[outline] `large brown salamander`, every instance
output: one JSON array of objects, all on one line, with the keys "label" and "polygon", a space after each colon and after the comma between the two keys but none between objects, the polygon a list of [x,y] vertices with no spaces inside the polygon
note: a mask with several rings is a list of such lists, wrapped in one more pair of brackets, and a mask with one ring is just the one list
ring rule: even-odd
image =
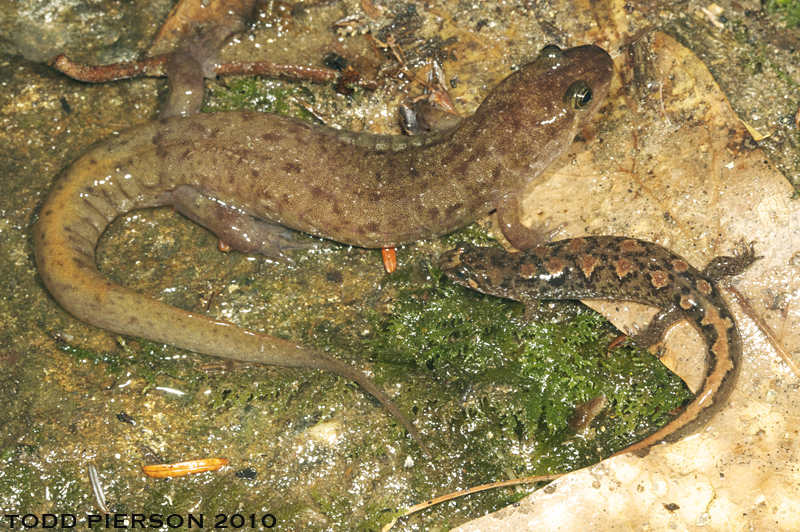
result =
[{"label": "large brown salamander", "polygon": [[655,433],[615,454],[642,451],[657,443],[677,441],[703,426],[724,406],[734,387],[740,368],[740,338],[733,316],[715,285],[720,278],[740,274],[756,260],[752,245],[741,244],[733,256],[716,256],[701,273],[681,257],[654,243],[623,237],[587,237],[554,242],[523,253],[510,253],[502,249],[477,247],[465,243],[441,256],[440,265],[444,273],[454,281],[483,293],[520,301],[528,305],[536,305],[536,299],[609,299],[634,301],[662,308],[644,331],[632,337],[635,343],[647,347],[658,342],[671,324],[686,317],[702,335],[708,347],[704,380],[694,399],[676,418]]},{"label": "large brown salamander", "polygon": [[[130,210],[169,205],[214,232],[226,244],[236,250],[287,259],[284,250],[298,247],[285,227],[351,245],[373,248],[400,245],[452,232],[496,208],[510,238],[522,246],[542,239],[519,224],[517,195],[569,146],[575,135],[585,127],[608,91],[614,67],[608,53],[592,45],[562,50],[550,44],[529,64],[507,77],[487,97],[475,113],[449,130],[418,136],[385,136],[337,130],[277,115],[243,111],[185,115],[199,106],[178,104],[158,121],[132,128],[83,155],[59,177],[41,209],[35,237],[38,270],[51,294],[69,313],[93,325],[122,334],[142,337],[214,356],[273,365],[326,370],[354,380],[380,400],[422,446],[416,430],[365,374],[324,353],[215,319],[171,307],[111,282],[95,267],[95,246],[108,224]],[[172,94],[202,94],[202,64],[187,52],[169,66]],[[194,80],[193,91],[181,87],[185,80]]]}]

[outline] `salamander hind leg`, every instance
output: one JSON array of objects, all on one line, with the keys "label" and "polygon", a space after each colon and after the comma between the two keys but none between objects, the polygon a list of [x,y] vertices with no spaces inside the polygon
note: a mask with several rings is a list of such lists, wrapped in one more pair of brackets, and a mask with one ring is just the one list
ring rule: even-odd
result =
[{"label": "salamander hind leg", "polygon": [[220,241],[220,248],[224,251],[234,250],[246,253],[258,253],[267,257],[293,263],[293,259],[284,252],[295,249],[305,249],[313,247],[313,243],[299,242],[292,237],[292,232],[284,227],[253,218],[234,206],[228,205],[205,195],[190,186],[181,186],[165,194],[165,201],[174,207],[180,213],[214,233]]},{"label": "salamander hind leg", "polygon": [[764,256],[756,256],[754,246],[755,242],[746,243],[743,239],[736,244],[733,256],[720,256],[713,259],[702,272],[703,277],[714,283],[725,277],[735,276],[741,274],[755,262]]},{"label": "salamander hind leg", "polygon": [[399,107],[402,128],[410,135],[414,135],[425,134],[434,131],[447,131],[456,127],[462,122],[462,118],[458,115],[432,106],[426,103],[418,102],[411,107],[401,104]]},{"label": "salamander hind leg", "polygon": [[669,328],[676,322],[685,317],[684,313],[677,307],[673,306],[662,310],[653,318],[644,330],[634,333],[627,331],[629,337],[628,342],[640,348],[647,348],[660,342]]}]

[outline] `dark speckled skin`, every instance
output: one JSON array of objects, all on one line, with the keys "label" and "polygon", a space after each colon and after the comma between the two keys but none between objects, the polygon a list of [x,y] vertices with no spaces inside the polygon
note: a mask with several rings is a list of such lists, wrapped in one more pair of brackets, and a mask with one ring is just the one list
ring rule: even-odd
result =
[{"label": "dark speckled skin", "polygon": [[[415,429],[364,374],[329,356],[286,341],[161,304],[111,282],[96,269],[94,250],[101,234],[117,216],[135,209],[169,205],[210,229],[233,249],[287,259],[284,250],[296,247],[285,227],[348,244],[367,247],[393,246],[448,233],[503,204],[516,204],[516,195],[562,153],[597,110],[610,85],[613,69],[609,54],[594,45],[563,50],[547,47],[536,60],[502,81],[474,114],[451,130],[419,136],[381,136],[340,131],[281,116],[251,112],[181,115],[197,108],[196,98],[177,98],[162,120],[130,129],[81,157],[59,177],[42,207],[36,231],[36,255],[39,272],[51,294],[71,314],[95,326],[212,355],[264,364],[321,369],[355,380],[384,403],[422,445]],[[171,83],[199,83],[204,62],[202,45],[186,47],[169,67]],[[581,82],[591,90],[594,98],[572,99],[574,83]]]},{"label": "dark speckled skin", "polygon": [[654,243],[622,237],[592,237],[559,241],[522,253],[512,253],[496,248],[482,248],[464,244],[442,255],[440,262],[443,272],[454,281],[483,293],[534,304],[536,299],[609,299],[635,301],[663,309],[643,333],[633,338],[637,343],[647,346],[657,343],[671,324],[682,318],[688,319],[700,332],[708,346],[705,379],[695,398],[677,418],[647,438],[617,453],[644,451],[656,443],[677,441],[703,426],[723,407],[733,389],[739,372],[741,351],[739,334],[732,314],[715,286],[720,277],[739,274],[757,259],[751,246],[741,244],[733,257],[717,257],[701,272],[679,256]]}]

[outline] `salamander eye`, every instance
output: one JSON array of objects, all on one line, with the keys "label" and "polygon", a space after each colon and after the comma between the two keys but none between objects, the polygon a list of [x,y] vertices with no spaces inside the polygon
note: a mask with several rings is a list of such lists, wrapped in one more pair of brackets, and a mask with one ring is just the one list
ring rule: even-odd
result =
[{"label": "salamander eye", "polygon": [[545,46],[544,46],[540,53],[543,55],[547,55],[551,56],[556,54],[560,54],[561,50],[561,48],[554,44],[549,44]]},{"label": "salamander eye", "polygon": [[582,110],[588,107],[592,100],[592,91],[588,84],[584,81],[576,81],[570,85],[565,94],[564,98],[565,102],[571,105],[574,110]]},{"label": "salamander eye", "polygon": [[539,60],[552,68],[558,66],[559,62],[563,57],[563,53],[561,49],[557,46],[553,44],[548,44],[541,50],[539,56]]},{"label": "salamander eye", "polygon": [[470,269],[462,264],[454,269],[454,274],[459,280],[464,281],[468,281],[472,275]]}]

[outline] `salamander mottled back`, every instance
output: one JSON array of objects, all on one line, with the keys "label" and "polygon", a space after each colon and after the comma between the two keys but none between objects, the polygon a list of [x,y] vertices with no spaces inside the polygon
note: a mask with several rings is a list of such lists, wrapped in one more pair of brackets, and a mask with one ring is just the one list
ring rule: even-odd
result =
[{"label": "salamander mottled back", "polygon": [[[394,137],[345,132],[280,116],[248,112],[183,115],[199,107],[196,99],[177,98],[161,120],[133,128],[82,156],[58,178],[42,207],[36,230],[36,256],[39,272],[51,294],[71,314],[95,326],[212,355],[266,364],[324,369],[353,379],[379,398],[422,445],[414,428],[368,378],[335,358],[280,339],[235,327],[231,324],[169,307],[112,283],[95,268],[95,246],[108,224],[120,215],[135,209],[169,205],[214,232],[228,248],[289,260],[286,251],[298,247],[287,228],[348,244],[369,247],[393,246],[450,232],[497,208],[515,220],[517,195],[564,151],[597,110],[610,85],[613,69],[609,54],[594,45],[563,50],[548,45],[536,59],[501,82],[473,115],[451,129],[417,137]],[[201,83],[205,48],[220,41],[217,34],[195,46],[186,46],[170,63],[171,90],[193,95],[202,94],[202,86],[182,87],[181,83]],[[538,241],[537,233],[516,230]]]},{"label": "salamander mottled back", "polygon": [[634,301],[662,308],[645,331],[633,337],[634,342],[646,347],[658,342],[671,324],[683,318],[688,319],[702,335],[708,347],[704,380],[695,398],[678,417],[654,434],[616,454],[645,450],[656,443],[676,441],[699,429],[723,407],[733,389],[739,372],[741,351],[739,334],[732,314],[714,284],[723,276],[739,274],[757,259],[751,246],[741,245],[734,257],[717,257],[702,272],[691,266],[686,260],[657,244],[623,237],[589,237],[554,242],[524,253],[511,253],[498,248],[481,248],[465,244],[442,255],[440,265],[444,273],[456,282],[486,294],[517,300],[534,305],[536,299],[608,299]]}]

